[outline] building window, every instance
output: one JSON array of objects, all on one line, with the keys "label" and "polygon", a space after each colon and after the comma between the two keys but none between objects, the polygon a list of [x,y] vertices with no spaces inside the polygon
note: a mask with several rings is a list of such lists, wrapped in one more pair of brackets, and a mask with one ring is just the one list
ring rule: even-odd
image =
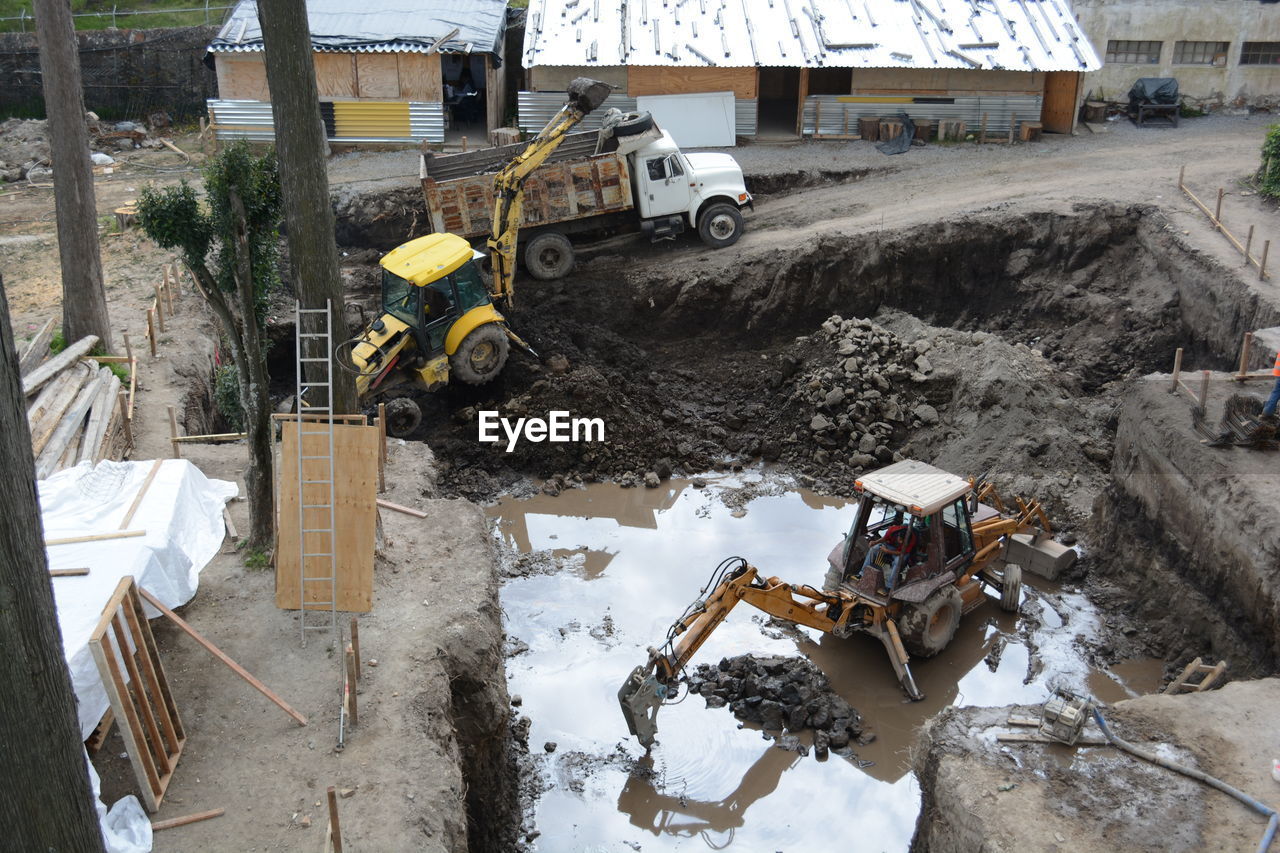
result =
[{"label": "building window", "polygon": [[1107,47],[1105,58],[1106,63],[1133,64],[1159,64],[1162,42],[1155,41],[1110,40]]},{"label": "building window", "polygon": [[1204,42],[1180,41],[1175,43],[1173,63],[1180,65],[1225,65],[1228,42]]},{"label": "building window", "polygon": [[1240,63],[1240,65],[1280,64],[1280,42],[1243,42]]}]

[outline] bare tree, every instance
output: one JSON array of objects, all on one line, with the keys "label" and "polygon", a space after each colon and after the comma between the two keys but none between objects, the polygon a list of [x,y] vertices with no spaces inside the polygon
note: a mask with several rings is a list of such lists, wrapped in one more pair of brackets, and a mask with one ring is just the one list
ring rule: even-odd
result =
[{"label": "bare tree", "polygon": [[63,335],[68,342],[96,334],[105,352],[113,350],[98,240],[95,195],[82,90],[78,47],[68,0],[35,0],[34,8],[52,159],[58,239],[63,289]]},{"label": "bare tree", "polygon": [[81,743],[74,692],[65,661],[45,552],[43,530],[35,486],[35,472],[7,300],[0,280],[0,470],[6,473],[0,480],[0,650],[0,677],[7,687],[0,691],[0,766],[4,767],[5,793],[0,799],[0,821],[5,849],[53,851],[103,851],[103,845]]},{"label": "bare tree", "polygon": [[[326,299],[331,300],[335,344],[345,339],[344,303],[335,236],[335,219],[327,183],[325,134],[321,114],[305,0],[272,0],[258,3],[258,15],[264,43],[266,72],[273,113],[276,147],[279,160],[292,285],[304,308],[324,308]],[[359,411],[353,376],[345,371],[331,368],[335,413],[354,413]],[[319,344],[318,339],[303,339],[309,344]],[[323,354],[306,352],[309,358]]]}]

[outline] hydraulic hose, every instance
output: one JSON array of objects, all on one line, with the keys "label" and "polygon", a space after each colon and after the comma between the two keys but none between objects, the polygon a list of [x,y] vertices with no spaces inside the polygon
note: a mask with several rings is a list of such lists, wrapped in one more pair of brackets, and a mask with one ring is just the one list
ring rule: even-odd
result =
[{"label": "hydraulic hose", "polygon": [[1151,752],[1136,746],[1115,735],[1108,727],[1096,705],[1092,709],[1094,718],[1107,741],[1113,746],[1136,757],[1207,784],[1235,798],[1269,819],[1267,826],[1257,848],[1257,853],[1266,853],[1276,833],[1280,817],[1276,811],[1236,788],[1202,771],[1162,758]]}]

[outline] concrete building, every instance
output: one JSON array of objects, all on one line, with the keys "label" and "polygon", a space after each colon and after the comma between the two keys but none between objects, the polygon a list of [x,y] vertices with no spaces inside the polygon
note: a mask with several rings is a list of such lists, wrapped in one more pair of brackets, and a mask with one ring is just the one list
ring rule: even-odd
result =
[{"label": "concrete building", "polygon": [[[502,59],[506,32],[506,0],[415,0],[411,11],[391,0],[368,0],[357,9],[340,0],[306,0],[322,115],[330,141],[337,143],[379,143],[443,142],[446,127],[459,121],[469,123],[479,134],[502,125],[507,89]],[[208,102],[210,119],[219,138],[271,139],[273,134],[270,104],[256,0],[241,0],[208,48],[216,67],[220,98]]]},{"label": "concrete building", "polygon": [[914,119],[961,119],[975,129],[986,114],[989,130],[999,133],[1024,122],[1042,121],[1046,130],[1070,133],[1075,121],[1082,73],[1098,69],[1100,62],[1065,0],[646,0],[530,0],[521,64],[527,69],[527,90],[519,92],[519,122],[525,131],[537,131],[562,103],[565,83],[579,75],[595,77],[617,87],[606,106],[650,110],[682,145],[733,144],[734,136],[776,135],[845,136],[856,133],[859,118],[906,113]]},{"label": "concrete building", "polygon": [[1280,3],[1247,0],[1074,0],[1078,22],[1105,63],[1102,68],[1085,74],[1084,90],[1096,99],[1126,100],[1129,88],[1140,77],[1176,77],[1182,95],[1191,103],[1238,106],[1280,103]]}]

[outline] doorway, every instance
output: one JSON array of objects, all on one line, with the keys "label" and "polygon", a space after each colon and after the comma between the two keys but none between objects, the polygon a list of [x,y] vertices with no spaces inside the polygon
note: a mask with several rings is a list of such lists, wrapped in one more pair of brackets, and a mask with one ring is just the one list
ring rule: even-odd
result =
[{"label": "doorway", "polygon": [[797,134],[797,122],[800,99],[801,69],[784,67],[761,67],[759,71],[758,94],[758,122],[757,137],[783,137],[794,138]]}]

